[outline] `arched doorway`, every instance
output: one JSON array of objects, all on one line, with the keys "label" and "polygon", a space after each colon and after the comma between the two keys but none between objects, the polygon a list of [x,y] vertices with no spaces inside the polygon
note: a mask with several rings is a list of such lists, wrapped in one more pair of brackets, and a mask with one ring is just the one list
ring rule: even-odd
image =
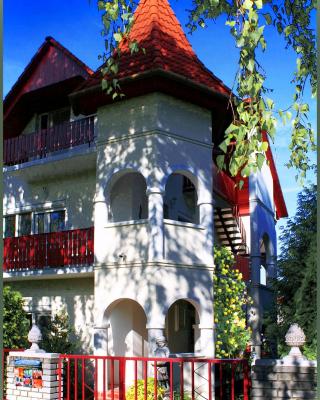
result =
[{"label": "arched doorway", "polygon": [[111,304],[106,311],[105,316],[107,320],[108,331],[107,340],[107,354],[114,356],[129,356],[142,357],[148,355],[147,331],[146,327],[147,319],[143,308],[136,302],[130,299],[119,299]]},{"label": "arched doorway", "polygon": [[169,348],[172,353],[193,353],[194,351],[196,338],[195,335],[194,325],[199,323],[199,319],[198,314],[194,306],[188,300],[178,300],[170,306],[166,318],[166,333],[168,340]]}]

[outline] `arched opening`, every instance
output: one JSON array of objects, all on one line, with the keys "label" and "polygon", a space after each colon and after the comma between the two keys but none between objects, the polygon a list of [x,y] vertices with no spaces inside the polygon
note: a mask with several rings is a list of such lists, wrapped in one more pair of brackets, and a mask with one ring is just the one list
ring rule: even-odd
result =
[{"label": "arched opening", "polygon": [[114,222],[129,221],[131,220],[148,219],[148,202],[146,192],[147,187],[145,179],[140,173],[130,172],[120,177],[114,184],[111,189],[110,196],[110,210],[109,221]]},{"label": "arched opening", "polygon": [[187,177],[179,173],[175,173],[170,175],[166,184],[164,200],[164,218],[183,222],[187,222],[196,224],[199,223],[199,215],[197,203],[198,199],[196,188],[191,180]]},{"label": "arched opening", "polygon": [[113,303],[107,309],[105,317],[107,320],[108,329],[107,348],[107,354],[115,356],[131,356],[142,357],[148,355],[147,331],[146,327],[147,319],[143,308],[135,301],[128,299],[120,299]]},{"label": "arched opening", "polygon": [[170,306],[166,318],[166,336],[167,334],[169,348],[171,353],[193,353],[195,346],[195,338],[194,325],[199,323],[199,319],[198,314],[194,306],[189,301],[183,300],[178,300]]},{"label": "arched opening", "polygon": [[267,284],[267,273],[266,269],[262,264],[260,267],[260,285],[266,286]]}]

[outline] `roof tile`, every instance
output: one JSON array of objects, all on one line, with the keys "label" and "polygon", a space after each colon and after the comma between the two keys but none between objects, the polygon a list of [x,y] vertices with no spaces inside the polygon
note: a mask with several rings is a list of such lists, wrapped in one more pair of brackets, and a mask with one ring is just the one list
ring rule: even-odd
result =
[{"label": "roof tile", "polygon": [[[120,44],[120,48],[122,53],[119,66],[118,78],[129,77],[140,72],[152,70],[159,68],[181,75],[221,93],[229,94],[230,90],[210,71],[209,71],[197,57],[170,5],[168,0],[140,0],[134,15],[134,22],[129,35],[129,40],[137,40],[141,48],[145,48],[146,53],[131,54],[128,40],[123,40]],[[89,78],[87,82],[84,86],[91,86],[97,83],[97,77],[99,80],[100,68],[93,78]]]}]

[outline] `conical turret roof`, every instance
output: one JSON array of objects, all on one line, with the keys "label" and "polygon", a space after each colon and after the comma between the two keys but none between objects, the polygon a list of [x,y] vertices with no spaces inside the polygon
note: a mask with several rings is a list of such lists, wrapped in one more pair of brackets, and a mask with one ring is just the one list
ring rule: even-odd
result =
[{"label": "conical turret roof", "polygon": [[[196,55],[169,3],[168,0],[141,0],[134,14],[134,22],[129,36],[131,41],[136,40],[139,44],[140,48],[144,48],[145,52],[140,51],[131,55],[128,38],[120,43],[121,57],[119,67],[118,79],[136,76],[144,72],[156,70],[161,70],[177,74],[196,83],[204,85],[216,92],[223,94],[229,94],[230,90],[210,71],[203,64]],[[95,85],[101,78],[100,68],[91,79],[90,77],[84,86],[86,87]]]}]

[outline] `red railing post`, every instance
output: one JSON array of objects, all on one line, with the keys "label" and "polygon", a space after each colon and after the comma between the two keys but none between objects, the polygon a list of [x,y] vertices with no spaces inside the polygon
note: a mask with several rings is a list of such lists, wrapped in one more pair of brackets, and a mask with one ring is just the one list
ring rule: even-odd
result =
[{"label": "red railing post", "polygon": [[119,400],[125,400],[125,366],[126,368],[125,361],[126,361],[124,357],[120,357],[122,358],[119,358]]},{"label": "red railing post", "polygon": [[243,377],[244,375],[243,382],[243,390],[244,400],[249,400],[249,369],[248,362],[247,360],[243,360]]}]

